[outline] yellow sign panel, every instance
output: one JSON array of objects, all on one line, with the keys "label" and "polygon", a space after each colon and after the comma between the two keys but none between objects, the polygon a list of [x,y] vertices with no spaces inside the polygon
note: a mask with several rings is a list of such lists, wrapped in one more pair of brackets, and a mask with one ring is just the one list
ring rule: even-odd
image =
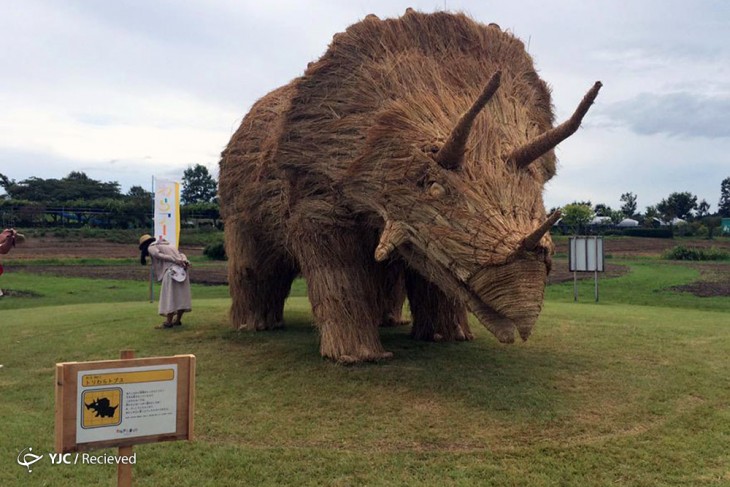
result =
[{"label": "yellow sign panel", "polygon": [[157,370],[130,372],[120,372],[96,374],[82,375],[82,387],[130,384],[148,382],[169,381],[174,379],[174,369],[164,369],[162,370]]},{"label": "yellow sign panel", "polygon": [[122,413],[122,388],[109,388],[107,389],[91,389],[87,390],[82,393],[82,407],[81,428],[92,428],[117,425],[121,423]]}]

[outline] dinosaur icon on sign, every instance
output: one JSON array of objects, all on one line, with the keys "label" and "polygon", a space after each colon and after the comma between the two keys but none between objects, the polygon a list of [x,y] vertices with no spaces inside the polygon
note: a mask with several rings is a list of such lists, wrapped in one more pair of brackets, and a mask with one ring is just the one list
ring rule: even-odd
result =
[{"label": "dinosaur icon on sign", "polygon": [[87,409],[95,411],[95,417],[106,417],[113,418],[115,414],[116,410],[119,406],[118,404],[115,406],[110,406],[110,400],[105,397],[101,397],[103,398],[98,398],[90,404],[84,403]]}]

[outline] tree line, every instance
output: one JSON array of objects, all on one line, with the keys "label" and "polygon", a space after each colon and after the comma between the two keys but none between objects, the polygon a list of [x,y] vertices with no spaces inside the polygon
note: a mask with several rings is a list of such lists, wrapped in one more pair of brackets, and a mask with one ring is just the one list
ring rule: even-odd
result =
[{"label": "tree line", "polygon": [[[151,226],[153,217],[152,193],[139,186],[132,186],[126,194],[122,192],[118,182],[103,182],[91,178],[83,172],[73,171],[61,179],[31,177],[21,181],[12,180],[0,173],[0,185],[6,194],[0,197],[0,216],[3,227],[13,226],[24,227],[51,226],[89,226],[109,228],[143,228]],[[204,166],[198,164],[185,170],[182,181],[181,202],[181,218],[183,222],[203,220],[217,223],[221,216],[216,198],[217,183]]]},{"label": "tree line", "polygon": [[[680,221],[692,223],[694,227],[704,226],[711,236],[712,229],[720,226],[722,218],[730,217],[730,176],[721,182],[718,206],[718,212],[710,213],[710,204],[704,199],[698,202],[698,197],[690,192],[674,192],[670,194],[655,205],[647,206],[643,213],[638,211],[636,194],[632,192],[623,193],[620,198],[622,204],[619,210],[614,210],[609,206],[601,203],[594,205],[589,201],[575,201],[561,208],[563,214],[562,223],[567,226],[577,230],[584,227],[596,217],[607,217],[615,225],[628,218],[635,220],[642,226],[651,228],[668,224],[674,224]],[[554,207],[550,212],[560,209]]]},{"label": "tree line", "polygon": [[[91,178],[83,172],[74,171],[59,179],[33,177],[20,181],[12,180],[0,173],[0,185],[6,194],[0,197],[0,225],[7,226],[31,227],[36,226],[94,226],[112,228],[144,228],[152,225],[152,193],[139,186],[132,186],[126,194],[122,194],[119,182],[103,182]],[[689,192],[674,192],[655,205],[647,206],[643,212],[638,211],[636,194],[629,192],[620,195],[621,206],[617,211],[602,202],[594,205],[589,201],[576,201],[563,207],[563,224],[576,229],[586,225],[596,216],[607,217],[616,225],[626,218],[633,218],[646,227],[656,227],[660,221],[671,222],[676,218],[697,222],[701,221],[710,229],[719,226],[721,217],[730,217],[730,176],[722,181],[717,213],[710,214],[710,204]],[[181,197],[181,218],[183,222],[204,220],[215,223],[221,218],[217,198],[217,183],[205,166],[197,164],[186,169],[183,175]]]}]

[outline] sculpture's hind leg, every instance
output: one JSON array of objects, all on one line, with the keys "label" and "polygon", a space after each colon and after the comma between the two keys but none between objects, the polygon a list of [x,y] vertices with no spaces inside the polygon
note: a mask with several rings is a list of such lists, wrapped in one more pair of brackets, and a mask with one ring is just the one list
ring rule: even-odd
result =
[{"label": "sculpture's hind leg", "polygon": [[412,270],[406,270],[406,286],[413,322],[411,336],[417,340],[438,341],[461,341],[474,339],[469,327],[466,307],[457,301],[449,298],[437,287]]},{"label": "sculpture's hind leg", "polygon": [[226,226],[226,246],[228,257],[229,290],[232,298],[232,305],[230,311],[230,320],[233,327],[240,330],[265,330],[284,327],[283,316],[284,303],[290,291],[291,284],[298,272],[283,251],[257,238],[260,233],[248,226],[234,223]]},{"label": "sculpture's hind leg", "polygon": [[306,229],[300,226],[291,240],[294,253],[301,266],[302,273],[307,281],[309,297],[316,325],[319,329],[321,338],[320,347],[321,355],[343,363],[351,363],[377,360],[391,357],[392,353],[386,352],[380,342],[378,326],[382,317],[382,304],[378,299],[378,284],[376,263],[363,244],[363,238],[350,229],[344,229],[337,227]]},{"label": "sculpture's hind leg", "polygon": [[402,262],[392,260],[379,265],[383,267],[382,272],[383,285],[381,287],[381,299],[383,303],[383,314],[380,325],[382,327],[388,327],[403,326],[410,323],[402,317],[403,307],[406,296],[404,266]]}]

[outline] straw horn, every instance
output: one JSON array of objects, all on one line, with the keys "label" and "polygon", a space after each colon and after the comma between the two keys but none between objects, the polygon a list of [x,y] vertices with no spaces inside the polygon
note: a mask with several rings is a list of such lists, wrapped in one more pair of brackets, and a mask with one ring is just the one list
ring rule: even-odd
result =
[{"label": "straw horn", "polygon": [[391,220],[387,220],[379,242],[375,252],[375,260],[381,262],[388,258],[388,257],[395,248],[406,240],[406,232],[403,224],[398,222],[394,222]]},{"label": "straw horn", "polygon": [[526,144],[514,150],[506,161],[514,163],[519,168],[527,168],[531,163],[566,139],[577,131],[585,115],[597,96],[602,85],[601,81],[597,81],[584,97],[574,113],[570,118],[559,126],[545,132]]},{"label": "straw horn", "polygon": [[476,117],[494,94],[499,86],[501,77],[501,71],[497,71],[490,79],[481,94],[467,112],[463,114],[456,126],[451,133],[443,146],[435,156],[435,160],[443,167],[450,170],[457,169],[461,164],[466,148],[467,140],[474,121]]},{"label": "straw horn", "polygon": [[529,251],[535,249],[545,233],[547,233],[555,222],[560,218],[561,214],[559,210],[552,213],[545,222],[522,241],[522,248]]}]

